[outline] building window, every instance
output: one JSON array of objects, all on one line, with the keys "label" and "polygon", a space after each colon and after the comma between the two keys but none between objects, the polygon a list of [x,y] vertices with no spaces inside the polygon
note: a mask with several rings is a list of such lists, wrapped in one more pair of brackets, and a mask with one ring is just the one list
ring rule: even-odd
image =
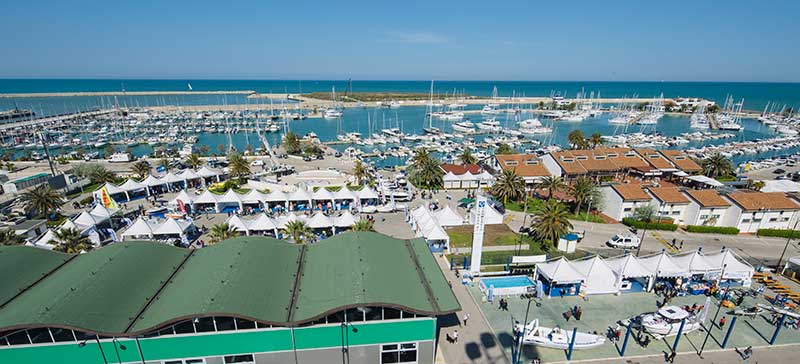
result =
[{"label": "building window", "polygon": [[761,222],[762,220],[762,218],[753,218],[753,222]]},{"label": "building window", "polygon": [[701,220],[705,220],[708,219],[709,216],[707,215],[701,215],[700,218]]},{"label": "building window", "polygon": [[626,212],[632,211],[631,210],[631,208],[629,207],[627,207],[622,210]]},{"label": "building window", "polygon": [[254,321],[247,320],[239,318],[235,318],[235,319],[237,330],[255,329],[256,325]]},{"label": "building window", "polygon": [[749,223],[750,221],[750,219],[748,218],[743,218],[742,221],[742,223]]},{"label": "building window", "polygon": [[202,359],[191,359],[173,360],[163,361],[163,364],[205,364],[205,360],[201,358]]},{"label": "building window", "polygon": [[381,350],[381,364],[396,363],[417,363],[417,343],[403,343],[401,344],[392,344],[382,345]]},{"label": "building window", "polygon": [[253,364],[255,363],[254,356],[251,354],[247,354],[245,355],[241,355],[225,356],[224,359],[224,363],[226,364],[237,363],[249,364]]},{"label": "building window", "polygon": [[618,154],[614,153],[608,154],[608,157],[611,158],[617,158],[618,156]]},{"label": "building window", "polygon": [[230,317],[215,317],[214,320],[215,318],[216,327],[217,331],[226,331],[235,330],[236,328],[234,321],[234,319]]},{"label": "building window", "polygon": [[578,160],[588,160],[588,157],[586,156],[579,156],[575,158]]},{"label": "building window", "polygon": [[769,222],[776,222],[777,220],[777,218],[775,217],[773,217],[769,219]]},{"label": "building window", "polygon": [[516,161],[507,161],[506,160],[505,165],[510,166],[517,166],[518,164],[518,162]]}]

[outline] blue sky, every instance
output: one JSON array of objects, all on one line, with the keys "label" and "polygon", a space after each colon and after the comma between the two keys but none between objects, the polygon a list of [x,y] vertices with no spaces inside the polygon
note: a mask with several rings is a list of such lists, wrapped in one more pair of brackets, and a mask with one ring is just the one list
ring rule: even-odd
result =
[{"label": "blue sky", "polygon": [[5,5],[0,13],[0,42],[5,50],[0,58],[0,78],[85,78],[340,79],[559,80],[769,81],[800,82],[800,24],[800,1],[758,1],[738,0],[716,1],[514,1],[256,1],[99,1],[27,0]]}]

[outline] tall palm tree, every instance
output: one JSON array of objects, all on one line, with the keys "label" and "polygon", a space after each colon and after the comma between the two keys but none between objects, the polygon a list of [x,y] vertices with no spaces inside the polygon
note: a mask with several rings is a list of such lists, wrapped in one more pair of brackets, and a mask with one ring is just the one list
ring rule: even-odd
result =
[{"label": "tall palm tree", "polygon": [[353,175],[356,179],[358,185],[362,185],[362,181],[368,180],[370,175],[367,166],[360,160],[356,160],[353,170]]},{"label": "tall palm tree", "polygon": [[131,167],[131,171],[141,179],[143,179],[150,173],[151,167],[150,163],[143,159],[134,163]]},{"label": "tall palm tree", "polygon": [[409,168],[409,180],[416,186],[425,189],[431,189],[440,188],[443,183],[442,178],[444,174],[443,170],[440,167],[440,162],[429,153],[427,149],[423,148],[418,148],[412,160],[412,164]]},{"label": "tall palm tree", "polygon": [[569,195],[576,201],[575,214],[578,214],[580,211],[581,205],[596,196],[598,192],[595,186],[593,181],[589,178],[585,177],[579,177],[575,182],[569,189]]},{"label": "tall palm tree", "polygon": [[513,201],[518,201],[521,197],[525,195],[525,180],[515,172],[515,169],[505,169],[499,176],[492,187],[492,193],[497,197],[502,199],[504,204],[508,202],[509,199]]},{"label": "tall palm tree", "polygon": [[591,144],[592,148],[595,148],[603,144],[604,141],[601,134],[596,132],[590,136],[589,143]]},{"label": "tall palm tree", "polygon": [[568,135],[568,141],[573,149],[581,149],[585,148],[587,143],[584,135],[582,131],[578,129],[571,131]]},{"label": "tall palm tree", "polygon": [[284,139],[284,148],[288,154],[299,154],[301,151],[301,144],[299,136],[294,133],[290,131],[285,134]]},{"label": "tall palm tree", "polygon": [[187,165],[194,169],[196,169],[204,164],[203,160],[202,160],[198,154],[194,153],[191,153],[187,158],[185,162]]},{"label": "tall palm tree", "polygon": [[66,228],[64,229],[59,229],[54,232],[54,238],[48,243],[55,245],[54,250],[70,254],[74,254],[90,250],[94,247],[88,237],[82,235],[78,229],[74,228]]},{"label": "tall palm tree", "polygon": [[47,217],[49,217],[50,212],[54,212],[60,208],[64,203],[65,201],[62,194],[52,188],[47,184],[42,184],[22,193],[21,198],[24,208],[29,214],[38,215],[43,214]]},{"label": "tall palm tree", "polygon": [[458,158],[462,164],[473,164],[477,163],[477,158],[472,154],[470,149],[469,147],[465,147],[461,154],[458,157]]},{"label": "tall palm tree", "polygon": [[250,174],[251,173],[249,164],[245,158],[238,153],[234,152],[228,156],[229,167],[232,176],[241,178]]},{"label": "tall palm tree", "polygon": [[91,171],[91,174],[89,175],[90,179],[93,183],[100,183],[113,182],[116,177],[116,175],[112,172],[103,167],[98,167]]},{"label": "tall palm tree", "polygon": [[235,229],[235,228],[227,223],[219,223],[221,224],[216,224],[211,227],[210,239],[210,243],[213,244],[235,237],[239,234]]},{"label": "tall palm tree", "polygon": [[6,245],[4,246],[15,245],[20,245],[24,243],[25,239],[21,236],[16,234],[15,230],[8,228],[0,230],[0,245]]},{"label": "tall palm tree", "polygon": [[705,159],[701,163],[703,170],[704,174],[712,178],[729,175],[733,173],[733,167],[730,161],[719,153],[717,153]]},{"label": "tall palm tree", "polygon": [[564,204],[554,200],[549,200],[534,211],[531,228],[537,238],[541,240],[550,242],[555,247],[560,237],[570,231],[573,227],[567,216],[570,214]]},{"label": "tall palm tree", "polygon": [[358,231],[362,232],[367,231],[374,231],[374,225],[372,221],[367,219],[360,219],[360,220],[354,223],[351,227],[352,231]]},{"label": "tall palm tree", "polygon": [[294,243],[303,243],[306,237],[308,237],[311,233],[311,229],[306,223],[302,221],[296,220],[287,223],[285,229],[286,234],[289,236]]},{"label": "tall palm tree", "polygon": [[558,176],[554,176],[550,175],[552,176],[547,176],[543,178],[539,186],[544,189],[548,190],[549,193],[548,198],[549,201],[554,195],[554,193],[564,190],[567,186],[565,181],[563,177]]}]

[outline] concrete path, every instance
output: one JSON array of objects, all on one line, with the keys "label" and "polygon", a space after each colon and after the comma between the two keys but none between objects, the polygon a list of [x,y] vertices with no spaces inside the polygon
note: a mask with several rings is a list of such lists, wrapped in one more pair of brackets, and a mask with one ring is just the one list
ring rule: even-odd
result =
[{"label": "concrete path", "polygon": [[[740,354],[736,352],[735,348],[723,350],[706,350],[701,358],[696,352],[679,352],[675,358],[673,363],[680,364],[709,364],[732,363],[757,364],[760,363],[787,363],[796,362],[797,350],[800,349],[800,345],[796,344],[789,344],[785,345],[781,345],[754,347],[752,355],[748,360],[743,360]],[[569,362],[565,361],[555,363],[570,363],[617,364],[621,363],[630,364],[661,364],[665,363],[663,355],[656,355],[654,356],[633,356],[629,357],[604,360],[574,360]]]},{"label": "concrete path", "polygon": [[[495,334],[490,327],[483,314],[468,291],[460,284],[460,280],[449,269],[449,264],[446,259],[442,258],[437,255],[436,259],[447,280],[452,283],[453,291],[463,310],[451,316],[440,318],[439,323],[440,327],[438,349],[444,354],[444,358],[447,364],[510,364],[510,360],[506,356]],[[458,330],[458,343],[450,343],[447,339],[448,335],[452,336],[455,330]],[[469,316],[468,325],[464,326],[462,320],[467,312]]]}]

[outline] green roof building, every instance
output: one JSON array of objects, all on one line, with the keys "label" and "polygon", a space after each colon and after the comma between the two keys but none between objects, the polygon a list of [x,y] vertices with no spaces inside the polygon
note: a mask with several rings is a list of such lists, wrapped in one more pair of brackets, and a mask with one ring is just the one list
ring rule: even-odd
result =
[{"label": "green roof building", "polygon": [[5,282],[0,287],[0,363],[39,363],[48,362],[69,364],[144,363],[188,364],[193,363],[331,363],[433,363],[438,317],[461,309],[449,285],[423,240],[399,240],[375,233],[343,233],[312,245],[295,245],[265,237],[238,237],[204,249],[188,250],[150,242],[119,242],[82,255],[69,255],[28,247],[0,247],[0,274]]}]

